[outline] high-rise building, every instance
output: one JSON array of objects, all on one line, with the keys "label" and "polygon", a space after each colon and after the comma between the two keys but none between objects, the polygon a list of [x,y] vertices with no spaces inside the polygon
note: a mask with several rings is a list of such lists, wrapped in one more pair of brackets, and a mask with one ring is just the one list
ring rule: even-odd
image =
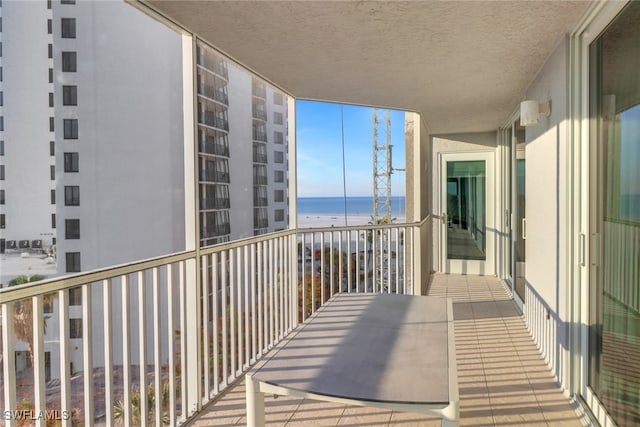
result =
[{"label": "high-rise building", "polygon": [[[200,245],[204,246],[287,228],[287,97],[199,41],[194,62],[197,79],[194,94],[183,94],[183,48],[181,35],[122,2],[40,1],[36,2],[5,1],[0,8],[4,21],[0,42],[0,77],[0,203],[0,251],[18,253],[32,249],[56,252],[58,274],[81,272],[185,249],[185,129],[194,125],[183,121],[183,105],[196,96],[197,148],[198,153]],[[149,238],[129,240],[132,229],[145,234]]]},{"label": "high-rise building", "polygon": [[198,42],[196,50],[197,64],[197,110],[198,128],[200,212],[200,245],[205,246],[280,230],[287,228],[288,219],[287,180],[287,107],[286,96],[240,68],[202,42]]}]

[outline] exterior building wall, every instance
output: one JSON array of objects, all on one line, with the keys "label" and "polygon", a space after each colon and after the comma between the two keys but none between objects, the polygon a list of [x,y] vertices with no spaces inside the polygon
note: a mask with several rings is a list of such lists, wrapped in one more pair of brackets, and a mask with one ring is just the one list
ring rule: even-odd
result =
[{"label": "exterior building wall", "polygon": [[567,211],[570,202],[567,198],[570,154],[567,85],[569,49],[568,39],[564,38],[550,56],[536,78],[527,90],[527,98],[542,102],[551,101],[551,115],[547,118],[541,115],[539,124],[526,127],[526,273],[526,292],[524,310],[528,327],[546,360],[559,380],[563,383],[563,377],[568,370],[563,361],[568,353],[567,323],[569,319],[567,298],[569,289],[568,276],[572,261],[568,255],[567,229],[569,221]]},{"label": "exterior building wall", "polygon": [[[267,148],[268,158],[267,175],[268,179],[269,215],[269,231],[280,231],[288,228],[288,166],[289,162],[288,153],[288,118],[287,97],[267,85],[267,135],[268,141]],[[282,182],[276,182],[276,171],[284,178]],[[276,122],[276,117],[282,117],[282,123]],[[276,198],[276,193],[282,196],[281,200]],[[279,96],[282,102],[278,104],[276,100]]]},{"label": "exterior building wall", "polygon": [[48,9],[46,2],[27,2],[5,1],[1,5],[2,21],[0,66],[2,70],[0,85],[2,100],[0,111],[3,127],[0,131],[0,139],[4,148],[4,155],[0,154],[0,164],[4,171],[4,180],[0,180],[0,189],[4,191],[5,204],[0,204],[0,214],[4,215],[5,225],[0,231],[0,239],[17,242],[28,239],[30,247],[33,240],[41,240],[45,248],[50,247],[54,241],[56,231],[52,226],[52,214],[56,214],[56,208],[51,199],[51,191],[55,189],[55,182],[51,176],[51,168],[55,166],[55,159],[50,152],[50,143],[55,139],[50,127],[50,119],[55,111],[49,105],[49,98],[53,96],[54,88],[49,79],[49,74],[53,67],[53,60],[49,58],[48,51],[53,41],[52,35],[47,33],[47,25],[52,16],[52,10]]},{"label": "exterior building wall", "polygon": [[[61,274],[67,272],[65,254],[69,252],[80,252],[80,267],[83,271],[184,250],[184,194],[182,96],[181,37],[176,33],[122,2],[78,2],[74,5],[56,4],[54,8],[54,49],[55,67],[57,169],[58,269]],[[77,52],[77,72],[62,72],[61,52]],[[60,20],[70,17],[76,18],[76,38],[61,38]],[[80,219],[80,239],[65,239],[65,223],[67,219]],[[80,206],[65,206],[65,186],[79,186]],[[79,172],[64,172],[64,153],[79,153]],[[77,106],[63,105],[63,86],[77,86]],[[78,119],[78,139],[65,138],[63,119]],[[129,238],[134,229],[138,238]]]}]

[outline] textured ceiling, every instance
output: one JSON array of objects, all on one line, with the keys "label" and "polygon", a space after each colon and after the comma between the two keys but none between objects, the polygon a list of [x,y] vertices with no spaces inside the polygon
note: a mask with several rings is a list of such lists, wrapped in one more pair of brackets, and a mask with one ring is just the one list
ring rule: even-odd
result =
[{"label": "textured ceiling", "polygon": [[238,61],[300,98],[380,106],[421,112],[432,133],[486,131],[498,128],[523,98],[526,88],[564,34],[569,34],[590,3],[584,1],[339,1],[202,1],[152,0],[146,2],[171,19],[192,31]]}]

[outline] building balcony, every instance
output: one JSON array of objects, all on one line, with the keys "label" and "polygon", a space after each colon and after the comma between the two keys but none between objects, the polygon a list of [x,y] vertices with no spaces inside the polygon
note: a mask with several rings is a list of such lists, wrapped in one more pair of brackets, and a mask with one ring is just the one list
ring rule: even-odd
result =
[{"label": "building balcony", "polygon": [[215,74],[216,76],[220,77],[226,81],[228,81],[228,67],[226,61],[218,58],[214,54],[206,52],[201,48],[199,47],[197,58],[197,65],[202,69]]},{"label": "building balcony", "polygon": [[199,152],[202,154],[208,154],[216,156],[229,157],[229,148],[227,140],[220,140],[212,138],[206,138],[208,139],[198,141]]},{"label": "building balcony", "polygon": [[253,156],[253,162],[256,163],[266,164],[268,161],[267,154],[265,153],[258,152],[254,151]]},{"label": "building balcony", "polygon": [[252,88],[252,92],[253,96],[258,98],[265,99],[266,99],[266,87],[262,84],[253,84]]},{"label": "building balcony", "polygon": [[266,110],[257,108],[254,107],[252,111],[253,117],[255,119],[257,119],[263,121],[267,121],[267,114]]},{"label": "building balcony", "polygon": [[205,170],[200,170],[200,179],[202,182],[225,183],[230,183],[230,176],[229,172],[220,171],[212,170]]},{"label": "building balcony", "polygon": [[200,198],[200,210],[211,210],[230,209],[230,199],[227,197],[216,197],[212,198]]},{"label": "building balcony", "polygon": [[[141,413],[149,413],[149,424],[232,425],[245,423],[243,374],[337,292],[420,294],[421,255],[416,243],[432,224],[420,223],[284,231],[201,249],[199,253],[188,251],[111,268],[1,290],[3,361],[2,406],[14,408],[19,404],[51,410],[85,425],[132,425]],[[511,425],[534,422],[543,425],[581,425],[569,401],[564,397],[530,337],[506,287],[495,277],[436,275],[430,280],[429,295],[453,298],[462,425]],[[332,425],[344,423],[386,425],[439,425],[436,421],[417,415],[284,398],[276,401],[266,398],[266,422],[307,424],[322,420]],[[13,355],[18,351],[33,351],[33,367]],[[70,306],[70,289],[79,290],[80,299]],[[23,343],[25,326],[31,329],[31,344]],[[42,314],[45,303],[53,306],[52,314]],[[226,231],[216,226],[209,235]]]},{"label": "building balcony", "polygon": [[216,101],[224,105],[224,106],[228,106],[229,103],[228,94],[221,90],[214,87],[215,86],[201,84],[198,88],[198,94],[200,95]]},{"label": "building balcony", "polygon": [[228,120],[224,118],[218,117],[211,113],[206,112],[198,115],[199,124],[203,124],[220,130],[229,131],[229,127]]},{"label": "building balcony", "polygon": [[253,140],[255,141],[264,142],[266,143],[268,141],[266,132],[258,131],[254,129],[253,132]]}]

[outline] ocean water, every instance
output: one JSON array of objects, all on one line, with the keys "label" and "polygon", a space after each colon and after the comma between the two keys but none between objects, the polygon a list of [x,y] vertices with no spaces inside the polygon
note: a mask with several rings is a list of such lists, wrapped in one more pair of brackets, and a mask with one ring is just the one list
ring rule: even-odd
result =
[{"label": "ocean water", "polygon": [[[344,216],[345,212],[345,198],[341,197],[302,197],[297,199],[298,205],[298,215],[323,215]],[[346,215],[373,216],[373,197],[346,197]],[[404,216],[406,211],[405,196],[394,196],[391,201],[392,213],[393,216]]]}]

